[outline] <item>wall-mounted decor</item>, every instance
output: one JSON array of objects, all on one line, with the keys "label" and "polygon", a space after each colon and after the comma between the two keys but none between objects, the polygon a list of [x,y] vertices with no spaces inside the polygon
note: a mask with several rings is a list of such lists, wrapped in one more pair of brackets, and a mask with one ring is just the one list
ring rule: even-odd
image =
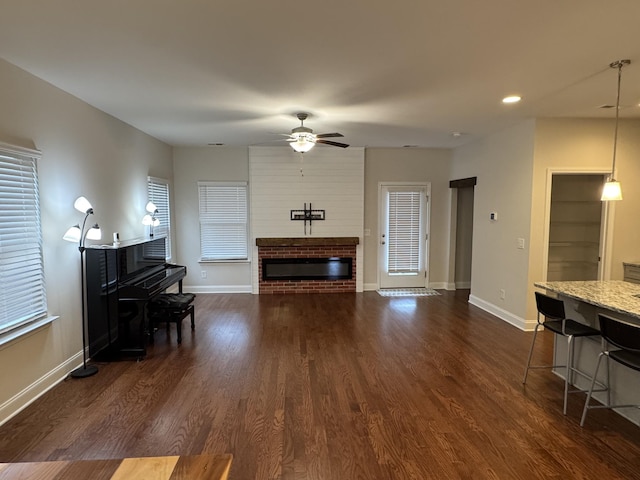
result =
[{"label": "wall-mounted decor", "polygon": [[304,234],[307,235],[307,221],[309,225],[309,234],[313,233],[312,232],[312,221],[325,220],[325,210],[313,210],[310,202],[308,209],[306,202],[304,205],[304,209],[300,210],[291,210],[290,213],[291,217],[289,219],[294,220],[304,221]]}]

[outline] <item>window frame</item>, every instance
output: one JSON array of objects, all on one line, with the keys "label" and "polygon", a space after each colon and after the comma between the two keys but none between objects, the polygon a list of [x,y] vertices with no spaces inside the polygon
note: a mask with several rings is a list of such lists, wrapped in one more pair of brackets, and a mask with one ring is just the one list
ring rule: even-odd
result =
[{"label": "window frame", "polygon": [[[156,216],[161,222],[157,227],[153,227],[154,234],[166,237],[165,245],[166,251],[166,260],[170,260],[172,256],[171,227],[170,196],[170,185],[169,180],[151,176],[147,176],[147,199],[155,204],[158,209]],[[166,203],[162,195],[159,196],[159,190],[165,190],[166,194]]]},{"label": "window frame", "polygon": [[[198,190],[200,238],[200,263],[225,262],[229,263],[250,261],[249,234],[249,195],[248,182],[244,181],[239,182],[227,181],[220,182],[206,181],[198,181]],[[215,228],[229,228],[224,234],[228,240],[234,238],[239,241],[233,247],[227,248],[231,252],[240,252],[240,254],[212,255],[211,250],[215,250],[216,246],[209,243],[216,237]],[[215,206],[215,195],[227,195],[219,201],[227,204],[238,216],[234,217],[233,212],[229,215],[225,213],[216,218],[222,212],[214,210],[220,206]],[[238,195],[239,190],[244,195]],[[216,191],[218,190],[226,190],[226,192]],[[214,228],[214,233],[209,229]]]},{"label": "window frame", "polygon": [[[0,306],[0,345],[7,343],[57,318],[49,316],[48,311],[43,249],[38,170],[38,163],[42,158],[41,152],[0,142],[0,222],[0,270],[4,279],[0,285],[3,290],[3,296]],[[15,295],[6,292],[12,289],[6,285],[25,285],[26,281],[30,287],[26,290],[21,286],[21,295]],[[8,298],[14,300],[11,305],[7,302]]]}]

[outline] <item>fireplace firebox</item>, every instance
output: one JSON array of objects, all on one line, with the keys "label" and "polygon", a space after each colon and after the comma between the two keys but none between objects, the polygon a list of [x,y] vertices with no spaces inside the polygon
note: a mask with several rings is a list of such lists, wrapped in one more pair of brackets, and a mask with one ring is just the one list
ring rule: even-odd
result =
[{"label": "fireplace firebox", "polygon": [[262,281],[285,280],[345,280],[352,279],[353,276],[352,257],[329,257],[325,258],[262,258]]}]

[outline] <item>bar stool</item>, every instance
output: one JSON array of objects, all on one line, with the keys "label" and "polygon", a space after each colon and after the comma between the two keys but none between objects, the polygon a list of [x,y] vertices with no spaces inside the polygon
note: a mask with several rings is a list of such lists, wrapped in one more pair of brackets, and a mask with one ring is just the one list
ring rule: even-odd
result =
[{"label": "bar stool", "polygon": [[[565,379],[563,413],[567,413],[568,394],[586,391],[581,389],[570,390],[568,386],[573,385],[573,374],[576,373],[591,380],[591,377],[573,366],[574,348],[574,339],[580,337],[591,337],[600,335],[600,332],[596,329],[573,320],[566,318],[563,301],[539,292],[535,292],[537,311],[537,320],[522,384],[526,384],[527,377],[529,369],[540,368],[565,368]],[[565,365],[531,365],[531,361],[538,331],[541,326],[567,339],[567,356]]]},{"label": "bar stool", "polygon": [[[607,401],[606,405],[590,405],[590,401],[593,393],[600,364],[603,357],[607,357],[607,384],[609,381],[609,359],[610,359],[633,370],[640,371],[640,326],[628,324],[608,317],[601,314],[599,316],[600,329],[603,340],[602,345],[602,350],[599,355],[590,388],[587,395],[580,424],[582,428],[584,424],[588,410],[596,408],[605,408],[609,409],[620,408],[640,408],[640,405],[633,404],[617,405],[611,405],[610,393],[607,389]],[[616,349],[610,349],[611,345]]]}]

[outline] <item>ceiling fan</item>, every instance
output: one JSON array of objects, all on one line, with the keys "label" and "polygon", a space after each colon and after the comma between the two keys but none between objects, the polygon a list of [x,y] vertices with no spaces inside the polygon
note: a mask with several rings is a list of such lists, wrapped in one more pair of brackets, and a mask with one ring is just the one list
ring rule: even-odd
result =
[{"label": "ceiling fan", "polygon": [[317,144],[323,144],[345,148],[350,145],[346,144],[329,140],[324,140],[327,138],[344,137],[339,133],[314,134],[312,129],[304,126],[304,122],[308,117],[308,113],[298,113],[296,117],[300,120],[301,125],[293,129],[287,140],[295,151],[302,153],[307,152],[313,148]]}]

